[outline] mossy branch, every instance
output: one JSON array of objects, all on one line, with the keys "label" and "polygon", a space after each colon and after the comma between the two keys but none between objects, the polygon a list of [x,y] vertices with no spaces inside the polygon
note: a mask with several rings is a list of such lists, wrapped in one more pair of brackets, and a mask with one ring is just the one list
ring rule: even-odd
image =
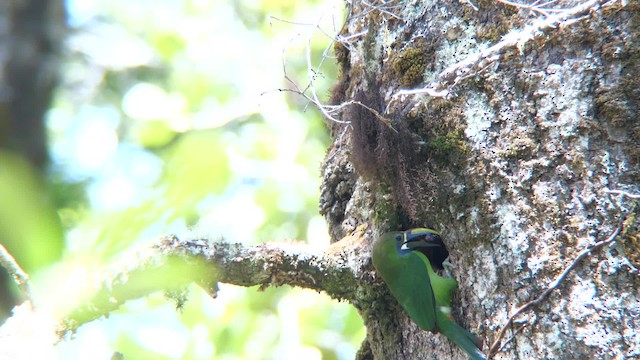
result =
[{"label": "mossy branch", "polygon": [[360,267],[348,262],[347,254],[343,252],[314,252],[304,245],[286,244],[266,244],[251,246],[221,242],[213,242],[205,239],[181,240],[174,236],[168,236],[163,238],[127,264],[123,264],[110,275],[106,275],[99,288],[90,299],[84,301],[65,317],[64,324],[59,330],[60,336],[74,331],[83,324],[107,315],[125,302],[159,291],[172,292],[178,291],[192,283],[198,284],[215,297],[217,281],[242,286],[253,286],[257,285],[261,287],[287,285],[327,292],[331,297],[343,300],[355,300],[357,291],[359,287]]}]

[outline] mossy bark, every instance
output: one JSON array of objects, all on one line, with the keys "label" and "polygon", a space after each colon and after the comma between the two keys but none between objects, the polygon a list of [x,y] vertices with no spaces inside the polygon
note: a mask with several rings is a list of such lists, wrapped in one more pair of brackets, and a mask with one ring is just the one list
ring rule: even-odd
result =
[{"label": "mossy bark", "polygon": [[[485,67],[451,84],[444,99],[425,95],[393,96],[408,85],[416,89],[437,81],[443,70],[496,44],[503,36],[542,19],[543,15],[490,1],[411,1],[384,4],[350,1],[343,35],[351,41],[336,46],[342,73],[331,100],[336,104],[355,100],[379,112],[387,121],[363,106],[350,105],[341,118],[349,124],[330,123],[333,141],[324,165],[321,211],[329,222],[332,237],[337,240],[365,226],[366,245],[382,232],[413,227],[429,227],[440,230],[448,247],[459,287],[454,303],[454,316],[460,324],[484,338],[487,349],[516,308],[536,298],[584,249],[611,234],[623,221],[628,221],[613,246],[591,253],[544,302],[519,316],[501,341],[506,344],[495,356],[499,358],[618,358],[640,356],[640,312],[638,267],[637,200],[607,191],[615,188],[640,194],[640,3],[636,1],[595,6],[584,14],[504,49]],[[372,302],[354,302],[365,320],[368,336],[361,356],[379,359],[462,359],[466,356],[442,336],[423,332],[410,322],[383,288],[380,297]],[[554,7],[569,9],[577,2],[559,1]]]}]

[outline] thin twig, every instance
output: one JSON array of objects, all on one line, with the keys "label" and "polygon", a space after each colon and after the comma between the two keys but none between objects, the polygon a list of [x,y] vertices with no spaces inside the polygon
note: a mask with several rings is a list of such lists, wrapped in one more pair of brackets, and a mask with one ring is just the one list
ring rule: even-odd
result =
[{"label": "thin twig", "polygon": [[405,21],[405,19],[398,15],[390,11],[388,11],[384,8],[388,8],[387,9],[400,7],[400,5],[396,5],[383,7],[370,4],[363,0],[361,3],[373,9],[402,21]]},{"label": "thin twig", "polygon": [[[308,81],[304,87],[300,86],[289,74],[287,70],[286,55],[286,49],[283,49],[282,64],[284,79],[290,84],[291,88],[281,88],[276,90],[283,92],[292,92],[301,96],[318,109],[326,119],[337,123],[348,124],[349,122],[340,119],[333,115],[339,110],[334,106],[330,106],[323,104],[316,92],[315,81],[321,73],[321,68],[328,57],[331,49],[336,42],[338,42],[349,48],[351,47],[349,41],[366,34],[366,31],[352,36],[348,38],[344,38],[339,35],[333,36],[323,29],[319,24],[323,16],[315,23],[305,23],[289,21],[274,17],[270,19],[298,26],[310,26],[314,27],[330,40],[329,44],[325,47],[320,62],[314,67],[312,59],[311,35],[306,40],[305,52],[307,65],[307,75]],[[341,108],[351,104],[343,104],[338,107]],[[334,28],[334,33],[339,32]]]},{"label": "thin twig", "polygon": [[630,198],[636,200],[636,199],[640,199],[640,194],[634,194],[621,190],[611,190],[607,189],[606,192],[612,194],[619,194]]},{"label": "thin twig", "polygon": [[498,2],[510,6],[539,13],[548,16],[552,12],[561,12],[567,9],[562,9],[548,8],[544,7],[552,4],[556,2],[555,0],[545,2],[541,4],[537,1],[531,4],[526,4],[518,3],[506,0],[495,0]]},{"label": "thin twig", "polygon": [[526,327],[526,323],[524,324],[523,324],[514,331],[510,338],[505,341],[500,347],[497,351],[500,351],[510,342]]},{"label": "thin twig", "polygon": [[462,0],[461,2],[467,3],[468,5],[472,7],[474,11],[479,11],[479,8],[475,5],[473,4],[471,0]]},{"label": "thin twig", "polygon": [[37,294],[28,274],[21,268],[17,262],[4,246],[0,243],[0,265],[6,269],[13,278],[19,288],[26,297],[35,306],[37,303]]},{"label": "thin twig", "polygon": [[506,343],[501,345],[501,340],[509,326],[513,323],[514,319],[529,308],[542,302],[553,291],[558,288],[572,270],[577,266],[579,262],[587,256],[593,251],[603,247],[614,242],[617,236],[622,229],[622,225],[619,225],[609,237],[605,240],[597,242],[591,246],[579,253],[577,257],[573,261],[555,280],[550,283],[548,288],[539,296],[535,299],[526,303],[517,309],[508,319],[499,332],[495,340],[489,350],[487,356],[489,360],[492,355],[509,342],[510,338]]}]

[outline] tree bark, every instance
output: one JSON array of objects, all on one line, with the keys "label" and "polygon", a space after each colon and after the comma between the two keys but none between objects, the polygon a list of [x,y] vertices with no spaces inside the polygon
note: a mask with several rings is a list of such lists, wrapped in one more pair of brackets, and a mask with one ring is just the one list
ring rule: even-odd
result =
[{"label": "tree bark", "polygon": [[[564,1],[553,3],[554,11],[493,1],[433,1],[375,2],[349,1],[348,16],[335,50],[342,74],[331,98],[345,123],[330,122],[333,142],[323,167],[323,183],[320,208],[330,224],[332,239],[340,239],[365,224],[364,251],[368,251],[374,238],[385,231],[424,226],[440,230],[449,250],[459,288],[454,302],[454,316],[460,324],[481,336],[496,358],[515,359],[623,358],[640,356],[639,243],[636,194],[640,193],[640,35],[640,2]],[[462,359],[466,356],[444,337],[419,330],[384,290],[374,302],[353,301],[366,322],[367,340],[360,353],[362,358],[389,359]]]},{"label": "tree bark", "polygon": [[[7,150],[18,154],[30,163],[43,177],[49,160],[44,118],[51,101],[58,76],[60,48],[66,29],[66,19],[63,0],[6,0],[0,2],[0,151]],[[10,285],[11,281],[4,271],[0,271],[0,320],[17,303]],[[12,251],[21,246],[11,242],[12,239],[0,239]]]},{"label": "tree bark", "polygon": [[48,156],[44,116],[49,107],[58,76],[60,48],[66,30],[64,4],[61,0],[51,1],[36,0],[22,1],[8,0],[0,5],[0,20],[3,24],[0,30],[0,148],[9,149],[24,155],[34,167],[42,171],[48,162]]}]

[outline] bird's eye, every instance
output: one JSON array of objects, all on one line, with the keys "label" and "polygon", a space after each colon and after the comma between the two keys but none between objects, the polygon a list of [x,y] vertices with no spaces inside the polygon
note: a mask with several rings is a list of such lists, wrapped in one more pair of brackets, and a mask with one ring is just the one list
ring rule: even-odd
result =
[{"label": "bird's eye", "polygon": [[397,243],[398,242],[402,242],[403,240],[403,239],[402,235],[397,235],[395,239]]}]

